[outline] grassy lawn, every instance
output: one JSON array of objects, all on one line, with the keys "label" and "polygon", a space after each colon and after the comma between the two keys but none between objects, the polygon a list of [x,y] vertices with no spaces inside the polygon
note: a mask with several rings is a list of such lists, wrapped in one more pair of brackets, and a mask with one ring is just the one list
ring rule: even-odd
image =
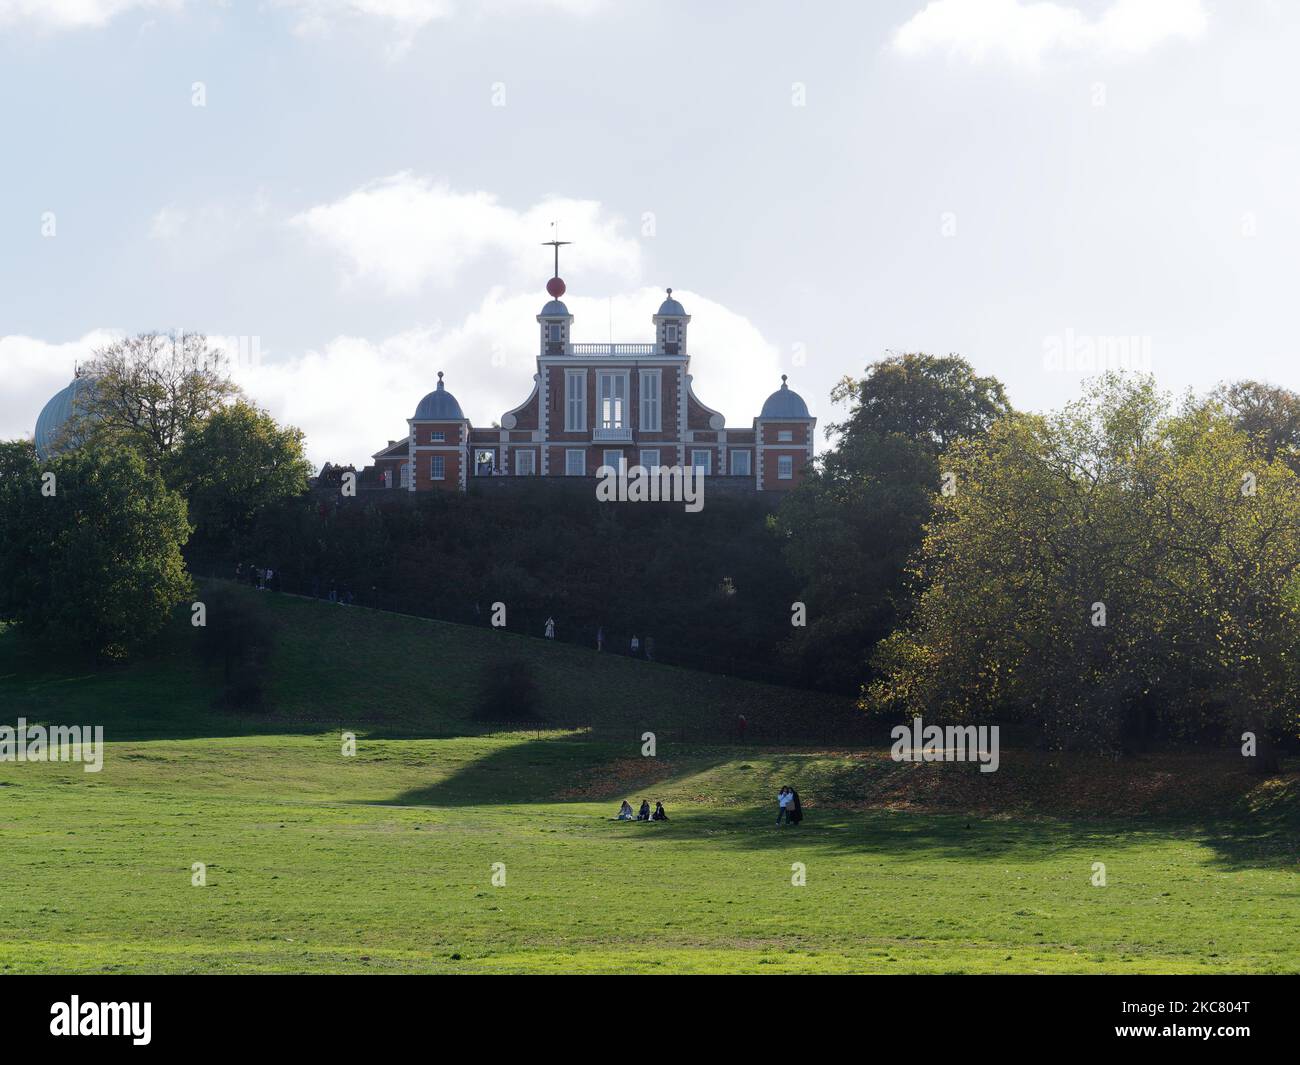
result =
[{"label": "grassy lawn", "polygon": [[[893,764],[884,751],[662,743],[654,760],[639,756],[640,727],[665,726],[649,708],[662,693],[681,692],[666,713],[729,713],[751,700],[760,715],[808,708],[802,695],[522,639],[541,656],[552,706],[571,691],[564,720],[628,726],[626,742],[572,728],[535,734],[459,735],[489,633],[284,599],[268,607],[285,616],[272,711],[251,721],[213,713],[210,686],[172,633],[150,661],[123,671],[66,670],[0,632],[0,725],[17,719],[104,723],[109,746],[100,774],[67,764],[0,764],[0,971],[335,972],[735,971],[754,972],[1293,972],[1300,969],[1300,868],[1297,864],[1300,786],[1296,773],[1258,786],[1229,762],[1194,757],[1064,764],[1031,752],[1004,751],[999,773],[979,775],[972,766]],[[798,786],[809,808],[802,827],[775,829],[773,791],[786,779]],[[662,798],[673,820],[665,824],[612,823],[618,799]],[[377,640],[406,652],[378,685],[368,664]],[[341,755],[340,730],[359,734],[356,757]],[[193,862],[207,864],[207,886],[190,886]],[[1107,886],[1092,886],[1093,862],[1105,862]],[[792,886],[792,863],[806,867],[806,886]],[[505,863],[505,886],[490,883],[496,862]]]}]

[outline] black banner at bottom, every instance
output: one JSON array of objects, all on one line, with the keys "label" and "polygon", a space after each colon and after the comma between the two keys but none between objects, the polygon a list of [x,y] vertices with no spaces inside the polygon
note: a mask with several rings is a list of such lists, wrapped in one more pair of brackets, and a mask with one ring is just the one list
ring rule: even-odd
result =
[{"label": "black banner at bottom", "polygon": [[587,1024],[593,1035],[624,1028],[636,1047],[641,1036],[690,1026],[692,1049],[763,1042],[761,1053],[773,1053],[772,1038],[782,1030],[806,1049],[853,1031],[935,1047],[1040,1039],[1073,1050],[1120,1044],[1203,1044],[1223,1053],[1242,1043],[1258,1049],[1281,1047],[1295,1025],[1296,976],[994,977],[909,977],[709,978],[707,987],[590,977],[558,977],[505,983],[453,977],[275,976],[230,977],[73,976],[11,977],[4,981],[9,1046],[94,1052],[110,1043],[138,1051],[259,1048],[369,1050],[391,1039],[463,1036],[502,1049],[517,1041],[532,1051],[553,1038],[573,1047]]}]

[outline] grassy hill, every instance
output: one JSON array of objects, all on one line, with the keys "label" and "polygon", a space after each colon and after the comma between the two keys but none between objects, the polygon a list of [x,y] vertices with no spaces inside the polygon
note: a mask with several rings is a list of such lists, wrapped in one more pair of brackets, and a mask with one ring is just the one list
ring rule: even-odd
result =
[{"label": "grassy hill", "polygon": [[[1293,923],[1299,896],[1300,778],[1293,772],[1260,785],[1231,756],[1172,755],[1121,763],[1004,749],[997,774],[957,764],[896,765],[883,749],[678,742],[673,724],[745,714],[768,725],[789,714],[842,711],[834,701],[498,633],[266,595],[280,626],[277,676],[267,714],[238,718],[212,711],[212,678],[193,664],[182,622],[144,662],[119,670],[68,669],[0,631],[0,720],[103,723],[110,744],[100,774],[69,764],[0,762],[0,971],[231,971],[1282,972],[1300,967]],[[481,670],[503,647],[535,663],[552,720],[599,726],[483,735],[466,726]],[[622,797],[663,799],[673,819],[663,825],[611,822]],[[809,815],[799,828],[774,828],[774,790],[783,781],[799,787]],[[642,729],[665,732],[655,759],[640,756]],[[356,756],[343,755],[341,729],[359,733]],[[1106,863],[1106,887],[1092,884],[1095,862]],[[206,865],[206,885],[192,886],[194,862]],[[494,863],[506,867],[505,886],[492,885]]]},{"label": "grassy hill", "polygon": [[258,598],[275,622],[273,676],[266,712],[234,716],[213,710],[220,677],[198,665],[190,646],[194,636],[187,610],[145,659],[125,670],[72,669],[45,648],[23,644],[14,636],[0,642],[0,696],[14,713],[34,720],[55,713],[75,719],[88,712],[132,736],[231,734],[335,727],[397,735],[445,735],[463,732],[478,703],[483,673],[510,659],[529,664],[541,690],[541,717],[552,724],[682,734],[730,736],[741,712],[749,719],[751,737],[831,734],[836,724],[857,725],[858,715],[848,698],[778,687],[634,659],[492,629],[460,625],[269,593]]}]

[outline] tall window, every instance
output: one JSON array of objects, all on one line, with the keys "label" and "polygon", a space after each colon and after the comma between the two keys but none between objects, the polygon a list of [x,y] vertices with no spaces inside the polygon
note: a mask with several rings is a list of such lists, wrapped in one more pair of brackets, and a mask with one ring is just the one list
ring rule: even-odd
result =
[{"label": "tall window", "polygon": [[711,450],[705,449],[693,449],[691,452],[691,465],[703,474],[709,474],[711,471]]},{"label": "tall window", "polygon": [[441,455],[436,455],[431,457],[431,476],[433,480],[440,480],[445,479],[445,457]]},{"label": "tall window", "polygon": [[565,430],[569,432],[585,432],[586,396],[586,370],[582,371],[566,371],[566,397]]},{"label": "tall window", "polygon": [[598,374],[600,428],[619,429],[626,427],[626,403],[628,378],[626,373],[602,372]]},{"label": "tall window", "polygon": [[517,476],[530,476],[535,475],[536,463],[536,452],[530,449],[514,451],[515,472]]},{"label": "tall window", "polygon": [[661,394],[661,370],[641,370],[640,375],[640,430],[648,432],[657,432],[661,430],[660,398]]},{"label": "tall window", "polygon": [[667,324],[666,326],[665,337],[667,343],[676,343],[678,339],[678,324]]},{"label": "tall window", "polygon": [[730,454],[731,474],[735,476],[751,476],[751,452],[744,450],[732,450]]},{"label": "tall window", "polygon": [[548,326],[548,340],[553,343],[559,343],[562,338],[562,326],[558,323],[550,323]]},{"label": "tall window", "polygon": [[409,463],[403,463],[400,468],[400,486],[403,488],[408,488],[410,484],[410,467]]},{"label": "tall window", "polygon": [[608,466],[618,473],[620,462],[624,456],[621,450],[605,450],[603,454],[603,465]]},{"label": "tall window", "polygon": [[778,457],[778,479],[792,479],[793,475],[793,456],[787,455],[782,455]]},{"label": "tall window", "polygon": [[640,451],[639,460],[641,466],[648,470],[652,470],[660,465],[660,449],[644,449]]},{"label": "tall window", "polygon": [[566,454],[566,475],[573,476],[584,476],[586,472],[586,454],[585,449],[567,449]]}]

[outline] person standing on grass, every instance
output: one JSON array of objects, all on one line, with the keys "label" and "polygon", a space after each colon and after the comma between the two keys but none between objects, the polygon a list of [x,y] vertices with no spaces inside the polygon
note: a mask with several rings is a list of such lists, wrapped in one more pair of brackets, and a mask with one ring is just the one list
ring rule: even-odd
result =
[{"label": "person standing on grass", "polygon": [[797,790],[789,788],[790,802],[787,811],[787,823],[791,823],[797,825],[802,822],[802,809],[800,799]]},{"label": "person standing on grass", "polygon": [[648,661],[653,661],[654,651],[654,641],[653,637],[648,635],[645,640],[645,656]]},{"label": "person standing on grass", "polygon": [[640,640],[635,634],[631,637],[630,644],[630,652],[633,657],[638,656],[640,648]]},{"label": "person standing on grass", "polygon": [[603,652],[604,634],[603,626],[599,627],[598,628],[596,636],[596,648],[599,652]]},{"label": "person standing on grass", "polygon": [[555,621],[549,616],[545,623],[544,632],[545,638],[550,639],[555,639]]},{"label": "person standing on grass", "polygon": [[788,823],[789,817],[789,809],[792,799],[792,790],[786,786],[783,786],[779,789],[777,798],[778,802],[778,813],[776,823],[779,828],[782,824],[783,820]]}]

